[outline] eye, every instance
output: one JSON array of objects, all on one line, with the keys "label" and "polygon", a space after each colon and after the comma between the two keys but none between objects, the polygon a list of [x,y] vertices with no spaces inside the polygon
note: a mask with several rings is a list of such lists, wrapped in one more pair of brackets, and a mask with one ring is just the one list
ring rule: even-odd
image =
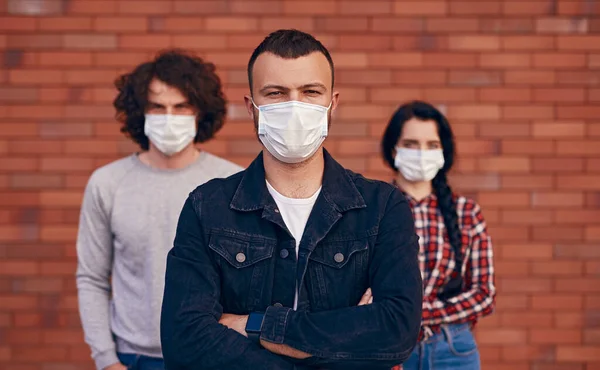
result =
[{"label": "eye", "polygon": [[278,91],[275,91],[267,93],[266,97],[267,96],[277,96],[281,94],[282,93]]},{"label": "eye", "polygon": [[306,90],[305,93],[311,95],[320,95],[321,93],[319,91],[313,90]]},{"label": "eye", "polygon": [[148,105],[147,112],[158,113],[162,112],[164,111],[164,107],[160,105],[152,103],[151,103]]}]

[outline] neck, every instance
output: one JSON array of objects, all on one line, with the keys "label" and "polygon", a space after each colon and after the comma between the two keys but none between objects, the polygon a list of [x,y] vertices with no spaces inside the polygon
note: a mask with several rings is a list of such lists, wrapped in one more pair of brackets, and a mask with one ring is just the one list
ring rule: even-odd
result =
[{"label": "neck", "polygon": [[431,181],[411,182],[407,180],[399,173],[397,174],[396,181],[399,187],[413,198],[418,201],[423,199],[432,193],[433,190]]},{"label": "neck", "polygon": [[263,159],[266,179],[275,190],[284,196],[297,199],[308,198],[313,195],[321,187],[322,183],[324,167],[324,161],[323,150],[319,149],[312,157],[303,162],[296,164],[289,164],[281,162],[274,158],[267,150],[263,150]]},{"label": "neck", "polygon": [[198,158],[199,152],[192,143],[181,151],[170,156],[168,156],[159,151],[151,142],[150,147],[148,151],[144,152],[139,155],[140,160],[145,164],[151,167],[159,169],[179,169],[184,168],[190,165]]}]

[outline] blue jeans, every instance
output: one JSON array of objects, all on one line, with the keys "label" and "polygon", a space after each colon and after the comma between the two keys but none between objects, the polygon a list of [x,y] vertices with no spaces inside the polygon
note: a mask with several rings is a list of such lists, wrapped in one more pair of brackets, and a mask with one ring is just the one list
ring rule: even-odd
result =
[{"label": "blue jeans", "polygon": [[481,369],[478,349],[472,333],[469,324],[451,324],[453,325],[443,326],[441,333],[433,335],[426,340],[418,343],[408,360],[403,365],[403,370],[477,370]]},{"label": "blue jeans", "polygon": [[164,362],[163,359],[159,358],[150,357],[141,355],[131,354],[117,353],[120,362],[127,367],[128,370],[165,370]]}]

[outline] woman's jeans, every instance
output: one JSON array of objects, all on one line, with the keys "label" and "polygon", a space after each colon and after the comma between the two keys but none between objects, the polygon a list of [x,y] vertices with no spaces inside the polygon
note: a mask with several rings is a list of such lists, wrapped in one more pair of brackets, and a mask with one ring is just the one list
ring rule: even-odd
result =
[{"label": "woman's jeans", "polygon": [[442,326],[441,333],[434,334],[426,340],[418,343],[409,358],[403,365],[403,370],[480,370],[480,359],[478,349],[469,325],[465,324],[454,324]]},{"label": "woman's jeans", "polygon": [[127,367],[128,370],[165,370],[164,361],[160,358],[156,358],[140,355],[133,354],[129,354],[117,353],[120,362]]}]

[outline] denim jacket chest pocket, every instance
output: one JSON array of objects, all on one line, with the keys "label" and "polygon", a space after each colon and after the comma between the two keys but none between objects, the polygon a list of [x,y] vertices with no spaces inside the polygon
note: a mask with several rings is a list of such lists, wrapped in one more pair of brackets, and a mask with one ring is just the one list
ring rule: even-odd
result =
[{"label": "denim jacket chest pocket", "polygon": [[217,254],[217,264],[221,271],[221,303],[225,312],[236,314],[246,314],[262,304],[264,294],[264,283],[271,269],[271,258],[277,242],[260,236],[220,232],[213,232],[210,237],[209,248]]},{"label": "denim jacket chest pocket", "polygon": [[352,306],[356,305],[365,291],[368,287],[368,273],[369,245],[367,239],[358,240],[326,242],[319,244],[311,254],[309,260],[306,282],[310,297],[312,310],[320,311]]}]

